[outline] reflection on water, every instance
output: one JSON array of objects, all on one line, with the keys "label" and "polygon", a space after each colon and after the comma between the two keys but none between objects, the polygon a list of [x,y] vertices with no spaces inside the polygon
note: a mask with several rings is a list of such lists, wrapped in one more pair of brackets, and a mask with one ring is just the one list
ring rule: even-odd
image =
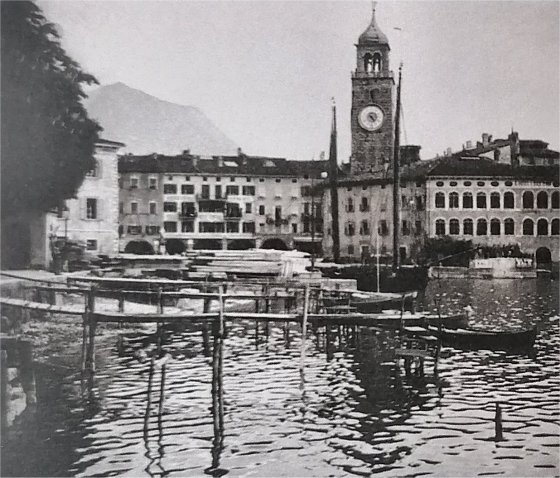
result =
[{"label": "reflection on water", "polygon": [[[117,338],[100,349],[99,371],[91,382],[82,383],[77,373],[37,369],[38,404],[33,423],[15,420],[2,454],[2,475],[155,476],[245,475],[250,476],[346,476],[351,475],[432,476],[558,476],[559,432],[559,330],[557,283],[539,281],[449,281],[430,283],[425,298],[426,307],[435,308],[434,297],[441,298],[441,310],[455,312],[469,304],[475,311],[472,326],[513,327],[539,327],[535,356],[512,355],[506,352],[445,350],[436,374],[432,367],[407,373],[397,360],[394,349],[399,343],[398,332],[342,326],[310,327],[303,351],[300,326],[242,321],[228,324],[224,337],[216,326],[192,324],[183,328],[164,331],[159,348],[157,336],[128,336],[116,346]],[[503,441],[495,441],[495,404],[500,403],[503,419]]]}]

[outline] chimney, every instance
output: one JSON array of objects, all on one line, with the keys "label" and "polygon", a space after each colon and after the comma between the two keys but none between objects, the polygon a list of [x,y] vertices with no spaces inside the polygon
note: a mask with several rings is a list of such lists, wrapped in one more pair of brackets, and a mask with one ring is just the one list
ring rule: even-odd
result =
[{"label": "chimney", "polygon": [[482,136],[482,144],[483,146],[487,146],[491,137],[488,133],[483,133]]},{"label": "chimney", "polygon": [[244,154],[241,147],[238,147],[237,150],[237,155],[240,156]]},{"label": "chimney", "polygon": [[190,155],[190,149],[186,149],[182,151],[182,156],[184,156],[185,157]]},{"label": "chimney", "polygon": [[192,158],[192,163],[194,168],[197,168],[199,156],[193,155]]},{"label": "chimney", "polygon": [[467,140],[466,145],[466,149],[468,150],[473,149],[473,145],[472,140]]},{"label": "chimney", "polygon": [[447,156],[451,156],[452,154],[452,148],[450,147],[449,146],[446,150],[446,154]]},{"label": "chimney", "polygon": [[223,168],[224,166],[224,160],[222,156],[219,156],[217,159],[217,163],[219,168]]}]

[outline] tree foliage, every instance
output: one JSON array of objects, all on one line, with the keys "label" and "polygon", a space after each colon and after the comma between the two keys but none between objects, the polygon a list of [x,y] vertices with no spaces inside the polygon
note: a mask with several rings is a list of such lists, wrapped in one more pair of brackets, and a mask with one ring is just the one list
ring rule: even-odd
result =
[{"label": "tree foliage", "polygon": [[1,177],[2,217],[27,210],[44,211],[59,205],[63,200],[74,196],[88,170],[94,167],[94,152],[100,127],[96,122],[89,118],[82,102],[86,95],[83,90],[84,85],[97,84],[97,79],[83,71],[77,62],[70,58],[60,44],[60,38],[55,26],[47,21],[41,10],[31,1],[1,1],[0,5],[1,13],[1,56],[2,60],[1,79],[1,138],[2,142]]}]

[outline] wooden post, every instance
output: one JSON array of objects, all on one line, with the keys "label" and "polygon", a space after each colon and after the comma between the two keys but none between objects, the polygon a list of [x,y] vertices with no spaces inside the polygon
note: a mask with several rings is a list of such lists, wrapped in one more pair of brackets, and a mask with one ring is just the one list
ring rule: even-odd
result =
[{"label": "wooden post", "polygon": [[8,377],[8,352],[5,350],[0,350],[0,371],[1,373],[0,378],[1,396],[0,394],[1,406],[1,426],[3,431],[2,436],[3,440],[6,437],[8,429],[8,425],[7,420],[8,410],[10,403]]},{"label": "wooden post", "polygon": [[165,360],[162,364],[161,369],[160,393],[160,397],[158,407],[158,416],[160,420],[163,413],[164,402],[165,398],[165,392],[166,370],[166,364]]},{"label": "wooden post", "polygon": [[120,313],[124,313],[125,311],[125,298],[123,293],[121,292],[120,292],[118,300],[118,312]]},{"label": "wooden post", "polygon": [[26,402],[27,406],[36,405],[37,401],[36,394],[36,388],[33,361],[33,348],[31,341],[27,340],[18,340],[17,344],[18,346],[18,353],[20,361],[20,374],[22,387],[26,397]]},{"label": "wooden post", "polygon": [[270,311],[270,304],[269,293],[269,289],[268,285],[266,285],[264,294],[265,296],[265,312],[267,315]]},{"label": "wooden post", "polygon": [[501,408],[499,403],[495,403],[495,441],[502,441],[503,439],[502,424],[502,413]]},{"label": "wooden post", "polygon": [[151,411],[152,395],[152,388],[154,373],[155,362],[155,358],[153,356],[151,357],[148,381],[147,399],[145,416],[144,419],[144,434],[146,437],[148,432],[149,426],[149,420]]},{"label": "wooden post", "polygon": [[404,326],[404,319],[405,301],[405,295],[403,292],[401,303],[401,309],[399,325],[400,326],[400,330],[403,330]]},{"label": "wooden post", "polygon": [[224,306],[223,289],[223,285],[219,285],[218,291],[219,311],[218,309],[219,317],[219,337],[222,338],[224,334],[225,329],[224,318]]},{"label": "wooden post", "polygon": [[95,336],[97,324],[94,317],[95,307],[95,286],[92,286],[88,292],[87,301],[87,307],[86,312],[89,329],[89,336],[87,352],[86,357],[86,367],[90,369],[91,372],[95,372]]},{"label": "wooden post", "polygon": [[301,372],[303,372],[304,363],[306,347],[307,326],[308,318],[308,312],[310,295],[309,284],[306,284],[304,294],[303,318],[302,319],[302,331],[301,354],[301,362],[300,364]]}]

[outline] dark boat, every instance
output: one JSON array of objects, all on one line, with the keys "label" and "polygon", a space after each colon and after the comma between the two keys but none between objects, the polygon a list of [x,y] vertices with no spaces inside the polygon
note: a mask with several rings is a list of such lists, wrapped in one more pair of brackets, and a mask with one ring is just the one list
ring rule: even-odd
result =
[{"label": "dark boat", "polygon": [[468,329],[453,329],[445,328],[439,329],[430,325],[429,329],[433,334],[439,337],[444,345],[461,348],[476,349],[501,350],[520,349],[531,348],[535,341],[537,332],[536,328],[518,331],[497,331],[493,330],[487,331]]},{"label": "dark boat", "polygon": [[370,313],[381,312],[388,309],[401,309],[408,311],[413,310],[418,294],[416,291],[402,294],[392,293],[363,292],[359,291],[352,294],[350,300],[350,305],[356,308],[357,312],[362,313]]}]

